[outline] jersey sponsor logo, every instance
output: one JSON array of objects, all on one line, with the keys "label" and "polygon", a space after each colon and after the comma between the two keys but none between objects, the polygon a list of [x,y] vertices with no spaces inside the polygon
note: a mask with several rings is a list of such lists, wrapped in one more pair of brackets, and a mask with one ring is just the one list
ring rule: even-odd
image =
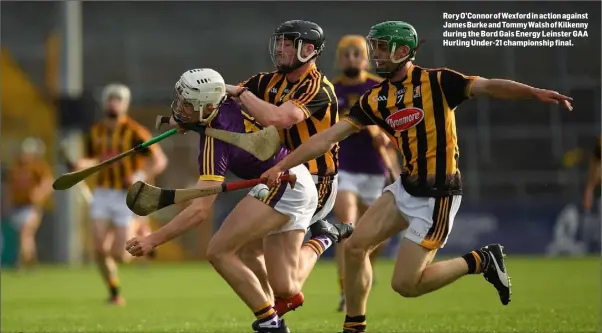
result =
[{"label": "jersey sponsor logo", "polygon": [[422,109],[411,107],[413,108],[407,108],[401,109],[394,113],[388,116],[385,121],[391,128],[398,132],[406,131],[420,123],[424,118],[424,112]]},{"label": "jersey sponsor logo", "polygon": [[373,96],[372,99],[375,102],[385,102],[389,99],[385,96]]}]

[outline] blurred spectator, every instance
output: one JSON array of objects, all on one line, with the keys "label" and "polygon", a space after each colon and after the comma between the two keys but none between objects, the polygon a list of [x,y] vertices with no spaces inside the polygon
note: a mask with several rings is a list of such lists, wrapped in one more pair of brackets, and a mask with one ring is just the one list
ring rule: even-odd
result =
[{"label": "blurred spectator", "polygon": [[44,161],[45,145],[39,138],[31,137],[23,140],[19,154],[7,172],[8,188],[8,196],[2,196],[8,198],[9,216],[12,227],[19,232],[20,239],[19,258],[18,267],[32,268],[37,258],[35,236],[42,219],[43,211],[43,206],[52,191],[53,176],[50,165]]}]

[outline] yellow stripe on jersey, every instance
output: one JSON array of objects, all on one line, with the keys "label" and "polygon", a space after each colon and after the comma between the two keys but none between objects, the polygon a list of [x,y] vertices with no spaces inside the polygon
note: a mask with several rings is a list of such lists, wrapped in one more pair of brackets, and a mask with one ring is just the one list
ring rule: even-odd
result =
[{"label": "yellow stripe on jersey", "polygon": [[213,137],[205,136],[203,147],[203,153],[202,172],[203,174],[199,176],[199,180],[208,181],[214,181],[223,182],[225,179],[225,177],[220,175],[215,175],[215,160],[214,155],[215,151],[214,142],[215,142]]}]

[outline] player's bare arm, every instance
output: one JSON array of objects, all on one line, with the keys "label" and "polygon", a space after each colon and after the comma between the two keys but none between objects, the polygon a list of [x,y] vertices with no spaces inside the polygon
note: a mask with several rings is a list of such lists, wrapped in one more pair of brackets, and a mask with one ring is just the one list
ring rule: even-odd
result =
[{"label": "player's bare arm", "polygon": [[168,162],[168,160],[163,150],[160,146],[156,145],[153,145],[152,154],[152,163],[149,171],[152,175],[156,175],[160,174],[164,171],[167,166]]},{"label": "player's bare arm", "polygon": [[245,88],[231,85],[226,85],[226,91],[233,96],[237,96],[251,116],[252,116],[260,123],[265,126],[269,126],[272,125],[278,128],[287,128],[306,119],[308,116],[301,108],[290,101],[288,101],[279,106],[271,104],[259,98]]},{"label": "player's bare arm", "polygon": [[376,125],[370,125],[365,127],[365,128],[371,135],[373,139],[374,146],[377,148],[381,147],[385,147],[389,145],[390,141],[390,140],[386,134]]},{"label": "player's bare arm", "polygon": [[[126,249],[132,256],[143,256],[149,253],[152,249],[169,241],[183,234],[204,222],[209,215],[210,210],[217,195],[213,195],[195,199],[183,210],[168,223],[146,237],[134,237],[126,243]],[[199,180],[196,187],[203,188],[220,184],[220,182]]]},{"label": "player's bare arm", "polygon": [[288,155],[280,162],[260,176],[268,180],[266,184],[270,187],[275,186],[279,181],[279,176],[285,171],[293,167],[297,166],[322,155],[331,149],[334,145],[348,136],[358,131],[358,128],[346,121],[340,121],[330,128],[315,135]]},{"label": "player's bare arm", "polygon": [[571,104],[572,98],[561,94],[555,91],[537,88],[525,84],[510,80],[500,79],[488,79],[479,77],[474,80],[471,90],[472,96],[485,95],[502,99],[536,99],[544,103],[563,104],[561,105],[571,112],[573,108]]},{"label": "player's bare arm", "polygon": [[[162,148],[158,145],[153,145],[148,148],[150,153],[148,157],[145,161],[143,168],[134,173],[130,178],[130,183],[134,183],[139,180],[144,181],[160,174],[164,171],[168,164],[168,160]],[[136,135],[140,138],[140,141],[145,142],[151,140],[152,136],[150,132],[144,128],[138,128]]]},{"label": "player's bare arm", "polygon": [[163,150],[157,145],[153,145],[151,151],[151,156],[146,162],[143,169],[136,173],[132,174],[131,184],[138,180],[142,180],[143,181],[158,175],[164,171],[168,164],[168,160]]}]

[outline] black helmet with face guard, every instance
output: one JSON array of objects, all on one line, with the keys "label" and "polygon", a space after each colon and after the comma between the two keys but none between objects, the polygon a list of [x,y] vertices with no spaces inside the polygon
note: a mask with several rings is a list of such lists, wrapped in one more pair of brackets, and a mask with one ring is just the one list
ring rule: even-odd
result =
[{"label": "black helmet with face guard", "polygon": [[[325,44],[325,36],[321,27],[314,22],[302,20],[291,20],[283,23],[276,29],[270,40],[270,55],[274,64],[280,72],[287,73],[292,71],[300,67],[304,64],[320,55],[324,48]],[[279,63],[277,58],[282,51],[283,44],[278,41],[291,40],[296,52],[296,58],[299,62],[295,62],[290,58],[287,64]],[[315,50],[306,56],[302,56],[301,51],[304,43],[313,45]]]}]

